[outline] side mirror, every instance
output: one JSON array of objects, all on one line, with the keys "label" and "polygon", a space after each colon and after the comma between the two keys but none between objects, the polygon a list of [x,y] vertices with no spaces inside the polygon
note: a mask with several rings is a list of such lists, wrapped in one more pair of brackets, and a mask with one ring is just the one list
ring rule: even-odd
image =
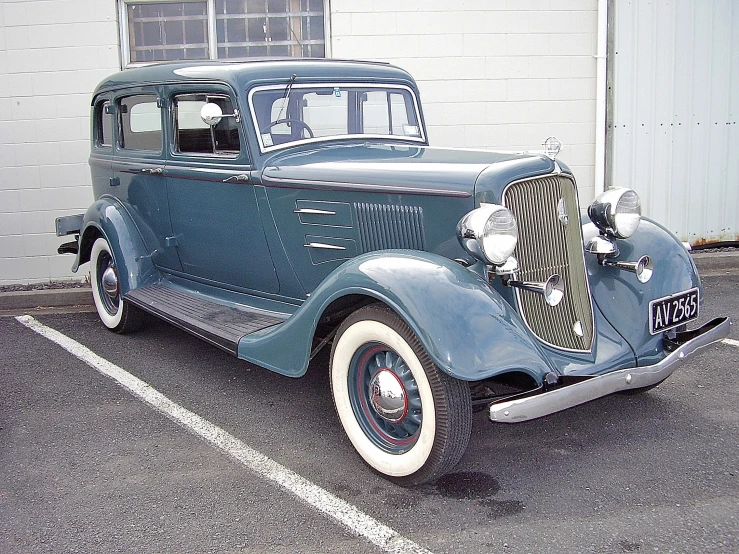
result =
[{"label": "side mirror", "polygon": [[210,126],[214,126],[218,124],[221,120],[223,116],[220,106],[214,103],[208,102],[201,107],[200,116],[204,123]]}]

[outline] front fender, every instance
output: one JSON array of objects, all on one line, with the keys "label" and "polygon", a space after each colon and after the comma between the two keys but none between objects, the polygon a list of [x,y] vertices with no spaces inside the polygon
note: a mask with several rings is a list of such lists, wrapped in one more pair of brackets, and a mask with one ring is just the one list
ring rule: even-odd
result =
[{"label": "front fender", "polygon": [[[95,239],[102,235],[108,242],[112,251],[114,260],[119,269],[118,274],[121,295],[129,291],[158,281],[159,277],[141,237],[131,217],[122,205],[110,197],[102,197],[90,206],[84,216],[77,258],[73,267],[73,271],[90,260],[90,252]],[[126,271],[121,271],[121,266]]]},{"label": "front fender", "polygon": [[328,305],[342,296],[358,294],[374,298],[388,305],[411,327],[437,366],[453,377],[468,381],[484,379],[508,371],[519,371],[529,374],[539,383],[547,372],[556,370],[547,363],[546,357],[527,331],[521,319],[484,279],[459,264],[441,256],[425,252],[397,250],[367,253],[348,261],[326,278],[305,303],[292,317],[274,330],[244,337],[239,344],[239,356],[276,371],[294,376],[302,375],[307,369],[311,340],[317,324]]},{"label": "front fender", "polygon": [[[595,255],[586,254],[586,266],[594,300],[607,320],[630,344],[636,355],[639,366],[656,364],[664,357],[661,334],[653,336],[649,334],[649,301],[695,287],[701,287],[696,267],[689,253],[673,233],[650,219],[642,217],[642,221],[634,234],[627,239],[616,240],[620,253],[618,261],[635,261],[644,255],[650,255],[654,264],[653,277],[645,284],[640,283],[634,274],[617,268],[600,266]],[[583,235],[586,242],[599,231],[584,217],[583,222]],[[702,289],[699,294],[702,300]]]}]

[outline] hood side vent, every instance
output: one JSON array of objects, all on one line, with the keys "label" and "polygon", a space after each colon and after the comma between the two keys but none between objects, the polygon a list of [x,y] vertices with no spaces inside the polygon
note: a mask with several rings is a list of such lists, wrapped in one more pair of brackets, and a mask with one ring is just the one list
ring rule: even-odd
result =
[{"label": "hood side vent", "polygon": [[361,252],[366,252],[389,249],[403,249],[426,250],[426,243],[423,222],[423,211],[421,207],[359,203],[355,203],[358,226],[359,244]]}]

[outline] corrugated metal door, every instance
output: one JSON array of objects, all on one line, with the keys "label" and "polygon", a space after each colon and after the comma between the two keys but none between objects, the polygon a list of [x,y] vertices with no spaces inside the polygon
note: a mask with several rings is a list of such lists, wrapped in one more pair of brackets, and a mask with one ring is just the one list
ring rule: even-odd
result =
[{"label": "corrugated metal door", "polygon": [[739,0],[679,0],[625,1],[615,0],[611,3],[613,28],[611,57],[612,71],[611,151],[608,184],[633,188],[641,196],[644,214],[664,224],[681,239],[694,245],[710,242],[739,240],[739,55]]}]

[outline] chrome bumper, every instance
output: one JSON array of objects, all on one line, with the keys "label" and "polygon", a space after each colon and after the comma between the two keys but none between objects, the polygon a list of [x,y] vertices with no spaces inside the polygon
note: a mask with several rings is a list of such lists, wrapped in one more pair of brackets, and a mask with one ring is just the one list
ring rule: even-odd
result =
[{"label": "chrome bumper", "polygon": [[682,344],[676,345],[676,349],[658,363],[650,366],[630,368],[619,370],[533,396],[488,405],[490,419],[495,422],[516,423],[539,418],[620,391],[637,389],[657,384],[671,375],[681,364],[694,356],[711,344],[727,337],[732,323],[729,318],[717,318],[688,334],[692,337]]}]

